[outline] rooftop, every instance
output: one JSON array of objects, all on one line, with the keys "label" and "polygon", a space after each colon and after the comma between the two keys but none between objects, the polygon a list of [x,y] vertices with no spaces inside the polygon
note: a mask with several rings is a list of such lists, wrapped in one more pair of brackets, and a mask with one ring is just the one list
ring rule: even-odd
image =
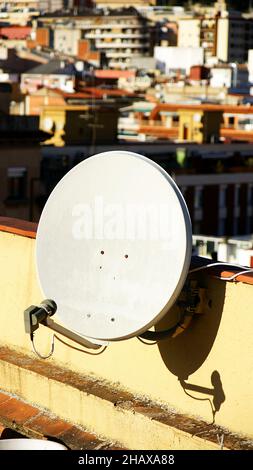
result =
[{"label": "rooftop", "polygon": [[130,70],[112,70],[102,69],[100,70],[95,70],[95,76],[98,78],[106,78],[117,79],[122,77],[125,78],[130,78],[135,76],[135,72]]},{"label": "rooftop", "polygon": [[[2,436],[11,428],[25,435],[34,436],[37,431],[40,437],[55,436],[70,446],[90,448],[100,445],[111,448],[109,442],[118,442],[117,446],[133,449],[218,449],[221,445],[216,436],[223,436],[223,448],[236,449],[253,449],[252,417],[253,410],[250,398],[253,390],[252,363],[253,354],[251,337],[252,323],[251,304],[253,277],[252,273],[241,274],[229,281],[242,268],[219,265],[212,268],[202,268],[211,261],[196,257],[192,259],[191,270],[202,269],[191,274],[206,292],[206,299],[199,314],[194,316],[191,326],[182,334],[173,339],[147,345],[134,339],[109,344],[106,350],[95,355],[56,335],[54,356],[46,361],[38,360],[32,352],[30,341],[24,330],[22,311],[29,305],[39,303],[42,297],[36,278],[34,264],[34,247],[37,225],[19,220],[0,218],[0,277],[3,290],[2,309],[11,314],[1,316],[0,353],[0,422],[2,426]],[[51,349],[52,335],[48,329],[41,327],[36,336],[36,347],[43,356]],[[175,307],[157,326],[158,331],[165,329],[176,315]],[[85,360],[79,360],[86,351]],[[73,441],[71,434],[77,436]]]},{"label": "rooftop", "polygon": [[27,437],[37,439],[42,439],[59,442],[65,445],[68,449],[75,450],[85,449],[88,450],[95,450],[99,449],[108,450],[115,450],[118,448],[109,441],[99,439],[95,434],[90,432],[79,426],[77,426],[50,413],[45,409],[34,406],[17,397],[12,394],[0,391],[0,439],[7,439]]},{"label": "rooftop", "polygon": [[19,40],[25,39],[30,36],[32,29],[30,26],[7,26],[3,27],[0,27],[0,37],[10,39],[21,39]]},{"label": "rooftop", "polygon": [[70,75],[74,75],[76,74],[76,70],[73,64],[67,63],[64,62],[58,59],[54,59],[49,61],[49,62],[45,64],[41,64],[35,67],[34,67],[27,71],[28,74],[55,74]]},{"label": "rooftop", "polygon": [[150,116],[151,119],[154,119],[159,112],[164,111],[176,111],[181,109],[184,110],[200,111],[219,112],[235,114],[253,114],[253,106],[245,106],[241,105],[237,106],[229,105],[211,104],[205,103],[207,104],[193,104],[175,103],[171,104],[170,102],[165,104],[158,104],[153,110]]},{"label": "rooftop", "polygon": [[32,67],[37,66],[38,62],[34,56],[31,60],[31,58],[20,57],[17,52],[13,49],[12,49],[8,51],[8,55],[7,59],[0,59],[0,68],[6,72],[15,74],[28,72],[27,71]]}]

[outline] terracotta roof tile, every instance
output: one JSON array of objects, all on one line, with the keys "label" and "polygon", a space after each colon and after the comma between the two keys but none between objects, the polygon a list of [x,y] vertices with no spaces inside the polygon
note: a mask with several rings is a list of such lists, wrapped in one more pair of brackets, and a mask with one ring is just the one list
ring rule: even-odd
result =
[{"label": "terracotta roof tile", "polygon": [[61,434],[70,430],[73,426],[73,425],[62,420],[58,418],[53,418],[48,416],[44,414],[40,414],[36,416],[31,420],[29,422],[28,428],[35,431],[45,435],[57,437],[61,435]]},{"label": "terracotta roof tile", "polygon": [[11,399],[11,398],[10,396],[5,394],[1,392],[0,393],[0,405],[5,402]]},{"label": "terracotta roof tile", "polygon": [[48,413],[47,411],[30,405],[17,398],[12,397],[7,393],[0,392],[0,438],[7,431],[15,432],[19,431],[20,436],[43,439],[41,438],[46,438],[50,440],[57,440],[73,450],[102,448],[104,450],[111,449],[122,449],[114,444],[111,444],[106,441],[102,440],[94,434],[63,420],[58,417]]},{"label": "terracotta roof tile", "polygon": [[127,78],[134,77],[136,73],[132,70],[117,70],[101,69],[95,71],[95,76],[98,78],[104,78],[117,79],[122,77]]},{"label": "terracotta roof tile", "polygon": [[20,401],[14,398],[12,398],[4,402],[0,405],[0,421],[4,416],[4,418],[14,422],[15,423],[23,423],[32,417],[36,416],[40,412],[37,408]]},{"label": "terracotta roof tile", "polygon": [[2,231],[11,233],[31,238],[36,238],[37,224],[32,222],[27,221],[13,218],[4,217],[0,217],[0,231]]}]

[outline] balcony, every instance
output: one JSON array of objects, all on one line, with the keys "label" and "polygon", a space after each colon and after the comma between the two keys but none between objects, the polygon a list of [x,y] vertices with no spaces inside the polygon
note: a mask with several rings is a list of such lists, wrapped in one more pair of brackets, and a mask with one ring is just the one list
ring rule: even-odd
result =
[{"label": "balcony", "polygon": [[[107,52],[106,54],[108,58],[127,58],[135,56],[135,55],[132,51],[130,52]],[[139,54],[138,55],[139,57]]]},{"label": "balcony", "polygon": [[85,38],[89,39],[93,39],[116,38],[132,38],[130,39],[139,38],[144,38],[148,39],[150,36],[147,32],[146,34],[140,33],[110,33],[112,32],[106,33],[99,33],[93,32],[95,33],[87,33],[85,36]]},{"label": "balcony", "polygon": [[120,29],[139,29],[143,30],[143,25],[138,22],[128,23],[127,19],[122,25],[118,22],[106,23],[102,22],[98,23],[92,23],[94,24],[89,23],[85,24],[77,23],[77,28],[79,28],[83,30],[91,30],[98,29],[103,30],[107,29],[109,30],[122,28]]},{"label": "balcony", "polygon": [[123,48],[140,49],[142,49],[141,50],[149,48],[149,44],[147,43],[135,43],[129,42],[131,43],[126,43],[122,41],[118,42],[103,42],[97,41],[96,44],[96,48],[104,48],[102,49],[111,48],[119,49]]},{"label": "balcony", "polygon": [[[63,427],[62,422],[85,428],[101,437],[131,449],[217,449],[221,447],[216,435],[223,436],[223,449],[252,449],[253,429],[253,376],[252,371],[253,345],[252,340],[253,318],[252,313],[253,291],[253,274],[238,275],[237,282],[218,279],[228,277],[236,271],[231,268],[217,267],[192,274],[206,290],[207,300],[201,314],[193,318],[191,326],[182,334],[175,338],[147,346],[136,339],[112,343],[101,355],[84,354],[57,340],[53,357],[45,361],[40,360],[33,354],[29,337],[24,331],[23,312],[28,305],[39,303],[43,297],[36,278],[34,256],[36,225],[13,219],[0,218],[0,275],[2,289],[0,327],[0,388],[7,397],[0,396],[0,419],[9,419],[10,427],[19,418],[19,430],[23,433],[35,432],[36,407],[53,412]],[[36,333],[36,345],[41,354],[46,354],[51,348],[52,332],[42,326]],[[16,398],[32,404],[35,409],[28,408],[26,414],[24,402],[11,416],[10,410],[18,404],[10,401],[10,394],[15,394]],[[174,307],[156,328],[165,329],[177,314]],[[192,261],[193,268],[207,263],[203,258],[197,258]],[[23,419],[18,415],[23,409]]]}]

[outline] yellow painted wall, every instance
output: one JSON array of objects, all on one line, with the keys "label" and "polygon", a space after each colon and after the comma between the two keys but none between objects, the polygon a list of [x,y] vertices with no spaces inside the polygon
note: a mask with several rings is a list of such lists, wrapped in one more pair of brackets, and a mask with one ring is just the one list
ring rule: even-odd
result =
[{"label": "yellow painted wall", "polygon": [[[65,133],[64,130],[66,115],[64,106],[60,106],[54,107],[50,106],[42,107],[42,111],[40,117],[40,129],[43,130],[52,131],[53,133],[52,137],[45,142],[45,144],[52,144],[58,146],[64,146],[64,142],[63,137]],[[48,128],[49,125],[52,128]]]},{"label": "yellow painted wall", "polygon": [[[193,141],[199,143],[204,143],[204,138],[202,130],[202,124],[201,120],[203,116],[203,113],[189,110],[179,110],[179,139],[184,140]],[[185,132],[184,130],[185,126],[187,129],[187,136],[185,136]]]},{"label": "yellow painted wall", "polygon": [[[199,143],[204,143],[212,141],[212,138],[214,138],[218,141],[220,134],[220,128],[223,121],[223,117],[222,112],[197,112],[193,110],[183,110],[183,109],[179,111],[179,139],[191,141]],[[186,126],[186,132],[184,129]]]},{"label": "yellow painted wall", "polygon": [[53,132],[52,137],[45,142],[45,144],[58,146],[60,147],[65,145],[65,141],[64,139],[66,128],[66,117],[67,111],[78,111],[83,112],[88,110],[90,106],[81,106],[83,105],[75,106],[69,106],[65,104],[61,105],[48,105],[42,107],[42,111],[40,117],[40,129],[49,132],[50,130]]},{"label": "yellow painted wall", "polygon": [[[59,364],[81,373],[98,376],[136,393],[141,394],[175,409],[190,415],[198,416],[211,423],[213,418],[211,404],[216,407],[215,422],[237,432],[253,436],[253,343],[252,339],[253,323],[252,307],[253,295],[253,286],[240,283],[236,284],[226,283],[201,274],[201,283],[208,287],[208,296],[212,303],[212,307],[206,307],[206,313],[194,320],[190,329],[176,339],[163,342],[158,345],[146,346],[136,338],[121,342],[111,344],[103,354],[94,357],[72,350],[57,342],[52,360]],[[31,304],[39,303],[43,298],[36,280],[34,261],[34,240],[0,231],[0,280],[1,290],[0,343],[32,355],[29,336],[24,333],[23,318],[23,310]],[[52,332],[41,326],[35,337],[36,345],[40,352],[45,354],[50,350]],[[197,399],[189,397],[183,389],[183,380],[190,385],[186,391]],[[168,317],[158,327],[162,328],[168,325]],[[210,395],[215,388],[215,396]]]}]

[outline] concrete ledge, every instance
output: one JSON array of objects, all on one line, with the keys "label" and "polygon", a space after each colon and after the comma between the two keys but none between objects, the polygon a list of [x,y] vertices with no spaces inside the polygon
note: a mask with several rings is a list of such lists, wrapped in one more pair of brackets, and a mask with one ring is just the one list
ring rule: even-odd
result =
[{"label": "concrete ledge", "polygon": [[108,450],[122,449],[109,442],[99,439],[95,434],[91,433],[80,427],[76,426],[53,415],[40,408],[31,405],[19,399],[14,396],[0,391],[0,439],[7,439],[25,437],[39,439],[44,439],[59,442],[66,446],[71,450]]},{"label": "concrete ledge", "polygon": [[15,219],[17,218],[0,217],[0,231],[6,232],[9,233],[30,238],[36,238],[37,226],[39,225],[36,223],[30,222],[25,220]]},{"label": "concrete ledge", "polygon": [[68,421],[70,416],[72,424],[83,427],[107,440],[118,442],[126,448],[154,450],[163,449],[186,450],[217,450],[222,447],[217,440],[223,436],[223,449],[253,449],[253,442],[232,434],[220,427],[177,414],[147,400],[138,398],[130,393],[111,386],[103,381],[67,370],[55,365],[50,361],[40,361],[16,352],[3,346],[0,350],[0,389],[13,393],[32,404],[43,408]]}]

